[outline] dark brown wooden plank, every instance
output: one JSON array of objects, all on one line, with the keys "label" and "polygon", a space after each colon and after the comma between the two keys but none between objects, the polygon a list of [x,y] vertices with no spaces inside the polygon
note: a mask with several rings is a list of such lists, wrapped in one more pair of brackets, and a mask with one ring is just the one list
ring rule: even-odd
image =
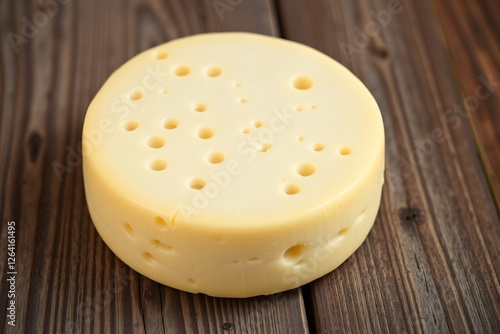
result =
[{"label": "dark brown wooden plank", "polygon": [[[448,110],[463,102],[452,73],[433,9],[428,1],[394,1],[368,0],[361,2],[342,0],[301,2],[281,0],[279,4],[283,35],[287,38],[308,44],[339,60],[359,76],[375,96],[382,110],[386,132],[386,180],[380,212],[373,230],[361,248],[337,270],[310,285],[315,312],[315,327],[322,332],[437,332],[493,332],[500,327],[500,286],[498,282],[500,251],[500,221],[469,122],[463,121],[456,127],[446,117]],[[484,137],[485,144],[498,146],[494,139]],[[474,85],[482,84],[475,79]],[[488,110],[495,113],[499,108]]]},{"label": "dark brown wooden plank", "polygon": [[[498,3],[483,1],[478,2],[460,1],[456,2],[446,1],[433,1],[441,21],[441,31],[447,41],[448,52],[451,56],[454,73],[461,85],[462,103],[465,107],[462,119],[471,123],[473,132],[480,152],[482,161],[486,169],[491,188],[496,198],[497,207],[500,208],[500,9]],[[477,88],[482,84],[487,83],[486,88]]]},{"label": "dark brown wooden plank", "polygon": [[[232,6],[221,18],[212,1],[159,1],[154,0],[106,1],[23,1],[0,1],[0,74],[0,202],[1,232],[0,269],[2,274],[0,306],[5,311],[7,306],[6,255],[6,222],[16,220],[17,258],[16,328],[9,326],[4,316],[0,316],[0,333],[22,332],[35,333],[47,332],[66,333],[106,332],[113,333],[158,333],[218,333],[227,332],[256,333],[299,333],[308,331],[302,295],[299,289],[272,296],[246,299],[223,299],[185,293],[158,284],[136,273],[115,257],[100,238],[91,222],[85,202],[80,160],[76,151],[79,143],[86,107],[109,74],[129,58],[142,50],[177,37],[208,31],[242,30],[259,32],[273,35],[277,33],[273,10],[270,1],[222,1]],[[54,11],[50,18],[35,27],[32,36],[27,30],[25,20],[41,19],[50,8]],[[8,38],[10,31],[24,40],[13,48]]]}]

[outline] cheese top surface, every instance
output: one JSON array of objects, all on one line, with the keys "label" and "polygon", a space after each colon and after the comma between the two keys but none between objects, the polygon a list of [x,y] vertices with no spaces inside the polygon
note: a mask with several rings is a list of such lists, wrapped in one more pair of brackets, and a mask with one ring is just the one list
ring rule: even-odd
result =
[{"label": "cheese top surface", "polygon": [[218,33],[181,38],[146,51],[131,59],[108,79],[89,107],[84,126],[83,145],[86,167],[136,205],[149,208],[164,220],[220,228],[254,230],[288,224],[290,220],[299,221],[313,215],[323,215],[331,202],[340,197],[383,160],[384,133],[380,112],[372,96],[358,79],[340,64],[320,52],[300,44],[275,38],[245,33]]}]

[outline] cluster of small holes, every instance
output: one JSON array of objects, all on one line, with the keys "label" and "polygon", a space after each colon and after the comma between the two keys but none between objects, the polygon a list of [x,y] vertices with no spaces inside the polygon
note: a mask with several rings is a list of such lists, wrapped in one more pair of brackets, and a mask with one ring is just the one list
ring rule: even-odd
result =
[{"label": "cluster of small holes", "polygon": [[189,183],[190,188],[191,188],[195,190],[201,190],[206,186],[206,182],[204,179],[200,178],[193,178],[195,179],[191,179]]},{"label": "cluster of small holes", "polygon": [[215,133],[215,132],[212,128],[208,127],[200,127],[197,132],[197,136],[202,139],[209,139],[213,137]]},{"label": "cluster of small holes", "polygon": [[123,128],[127,131],[134,131],[139,125],[138,121],[130,120],[128,121],[127,121],[123,124]]},{"label": "cluster of small holes", "polygon": [[162,147],[165,145],[165,141],[163,137],[159,136],[150,136],[147,141],[147,145],[152,148],[157,149]]},{"label": "cluster of small holes", "polygon": [[126,232],[130,237],[135,238],[136,236],[135,232],[131,225],[127,223],[125,223],[124,226]]},{"label": "cluster of small holes", "polygon": [[314,174],[316,170],[316,168],[313,164],[307,163],[302,163],[298,165],[296,169],[297,174],[298,174],[304,177],[310,176]]},{"label": "cluster of small holes", "polygon": [[165,120],[164,124],[164,128],[168,130],[172,130],[178,127],[179,123],[179,121],[178,120],[174,118],[170,118],[170,119]]},{"label": "cluster of small holes", "polygon": [[[293,88],[300,90],[310,90],[314,85],[313,79],[307,76],[297,76],[292,81]],[[316,170],[315,165],[304,163],[297,166],[296,171],[299,175],[305,177],[314,174]],[[214,129],[207,126],[199,127],[196,133],[200,139],[209,139],[213,137],[215,133]],[[152,159],[149,164],[150,169],[154,171],[160,171],[166,169],[168,164],[164,159]],[[147,139],[147,145],[152,148],[158,149],[165,145],[165,140],[159,136],[152,136]],[[294,183],[289,183],[284,185],[283,190],[286,195],[294,195],[300,193],[301,189],[299,185]],[[220,152],[212,152],[207,157],[208,162],[212,164],[218,164],[224,162],[224,154]],[[191,74],[191,68],[186,65],[178,65],[173,68],[173,73],[178,76],[185,76]],[[213,66],[207,69],[205,73],[208,77],[213,78],[219,77],[223,72],[221,68]],[[206,181],[199,178],[190,180],[189,184],[192,189],[200,190],[205,187]],[[168,130],[172,130],[178,127],[179,123],[177,119],[172,118],[164,121],[163,127]],[[126,131],[133,131],[140,125],[135,121],[131,120],[126,122],[123,126]],[[129,94],[130,99],[137,101],[144,99],[144,92],[137,90]],[[192,108],[197,112],[205,112],[208,108],[205,103],[196,103]],[[160,60],[168,58],[169,54],[163,50],[155,54],[155,58]],[[266,152],[272,147],[272,143],[264,143],[259,146],[259,152]],[[345,146],[338,149],[339,154],[345,156],[351,154],[351,149]],[[314,151],[319,152],[324,151],[324,145],[320,143],[316,143],[311,146]],[[259,120],[253,121],[253,127],[258,128],[263,127],[263,122]],[[232,86],[239,88],[243,85],[240,81],[235,81]],[[244,134],[249,134],[251,129],[242,127],[241,132]],[[247,97],[240,97],[239,102],[243,104],[248,102]],[[300,105],[295,107],[298,112],[304,111],[304,107]],[[299,135],[296,139],[300,142],[304,142],[304,137]],[[316,105],[312,104],[308,107],[313,110],[316,109]],[[161,93],[168,94],[168,89],[163,89]]]},{"label": "cluster of small holes", "polygon": [[290,195],[294,195],[299,193],[301,189],[299,185],[293,183],[289,183],[284,186],[284,190],[285,194]]},{"label": "cluster of small holes", "polygon": [[223,162],[225,158],[224,154],[221,152],[211,152],[208,156],[208,161],[212,164],[218,164]]},{"label": "cluster of small holes", "polygon": [[152,161],[151,159],[149,166],[151,170],[156,171],[161,171],[167,168],[168,165],[166,161],[162,159],[153,159]]}]

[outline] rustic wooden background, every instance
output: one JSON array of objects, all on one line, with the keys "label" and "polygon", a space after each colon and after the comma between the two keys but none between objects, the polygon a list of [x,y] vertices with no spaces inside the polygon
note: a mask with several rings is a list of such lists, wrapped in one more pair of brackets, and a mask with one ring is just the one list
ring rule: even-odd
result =
[{"label": "rustic wooden background", "polygon": [[[0,332],[7,333],[187,333],[448,333],[500,333],[500,3],[496,0],[184,0],[0,0],[0,204],[1,228],[0,270]],[[310,45],[342,62],[366,84],[381,106],[386,130],[386,179],[380,211],[373,230],[361,248],[336,271],[299,289],[271,296],[246,299],[222,299],[186,293],[157,284],[129,269],[107,248],[92,225],[85,202],[79,157],[66,161],[68,151],[78,148],[86,107],[109,74],[137,52],[178,37],[209,31],[250,31],[282,37]],[[16,221],[16,328],[7,325],[7,221]]]}]

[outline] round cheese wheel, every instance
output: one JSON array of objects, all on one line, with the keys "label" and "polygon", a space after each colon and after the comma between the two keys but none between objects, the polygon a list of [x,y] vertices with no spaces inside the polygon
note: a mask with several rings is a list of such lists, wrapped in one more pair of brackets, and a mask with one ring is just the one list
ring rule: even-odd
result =
[{"label": "round cheese wheel", "polygon": [[298,287],[332,271],[348,258],[362,243],[373,225],[380,203],[384,166],[384,130],[380,111],[372,95],[356,77],[338,62],[307,46],[277,38],[247,33],[210,33],[178,39],[143,52],[130,60],[113,73],[94,98],[87,111],[83,132],[83,169],[87,203],[94,225],[107,245],[121,260],[140,273],[156,281],[181,290],[223,297],[244,297],[274,293]]}]

